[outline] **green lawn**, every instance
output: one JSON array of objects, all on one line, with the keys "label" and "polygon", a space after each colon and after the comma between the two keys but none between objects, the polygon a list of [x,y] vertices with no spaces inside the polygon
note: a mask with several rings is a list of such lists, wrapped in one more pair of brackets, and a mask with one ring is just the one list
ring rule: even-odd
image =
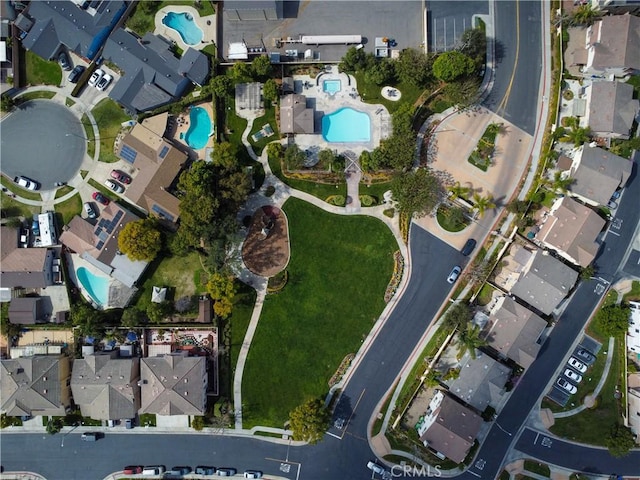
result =
[{"label": "green lawn", "polygon": [[84,113],[81,122],[85,131],[85,135],[87,139],[87,154],[93,159],[95,152],[95,137],[93,127],[91,124],[87,115]]},{"label": "green lawn", "polygon": [[380,221],[371,218],[334,216],[292,197],[283,206],[289,220],[291,247],[291,259],[288,266],[289,280],[282,292],[266,297],[260,321],[248,357],[243,378],[243,416],[245,429],[257,425],[282,427],[290,411],[307,399],[327,395],[328,381],[347,354],[356,352],[384,307],[384,293],[393,271],[392,252],[398,248],[394,237]]},{"label": "green lawn", "polygon": [[26,101],[37,99],[49,99],[53,98],[56,94],[55,92],[43,91],[36,91],[32,92],[29,92],[22,95],[16,100],[21,103],[28,102]]},{"label": "green lawn", "polygon": [[82,210],[82,202],[81,198],[79,194],[75,194],[70,198],[63,202],[59,203],[55,205],[55,211],[62,216],[63,225],[67,225],[71,220],[75,216],[81,214]]},{"label": "green lawn", "polygon": [[391,181],[387,181],[389,182],[373,183],[369,186],[361,182],[359,186],[359,195],[369,195],[376,198],[377,204],[382,204],[384,200],[383,196],[385,192],[391,190]]},{"label": "green lawn", "polygon": [[548,465],[536,461],[530,460],[524,460],[524,469],[529,472],[534,473],[541,475],[545,477],[550,477],[550,469]]},{"label": "green lawn", "polygon": [[625,302],[636,301],[640,301],[640,281],[633,281],[632,283],[632,287],[631,291],[625,294],[623,298],[624,303]]},{"label": "green lawn", "polygon": [[250,322],[256,298],[256,290],[242,283],[234,301],[234,305],[230,321],[231,328],[230,337],[230,344],[229,346],[232,371],[235,371],[238,357],[248,327]]},{"label": "green lawn", "polygon": [[[275,117],[275,107],[271,107],[265,110],[265,115],[262,116],[254,120],[248,139],[251,144],[256,155],[260,156],[267,144],[280,138],[277,127],[277,123]],[[275,133],[271,136],[262,138],[256,142],[253,142],[252,135],[260,131],[265,124],[269,124]]]},{"label": "green lawn", "polygon": [[73,187],[66,185],[62,187],[61,187],[56,190],[55,199],[62,197],[67,194],[74,190],[74,187]]},{"label": "green lawn", "polygon": [[200,16],[208,16],[216,13],[214,8],[209,0],[203,0],[199,2],[192,0],[169,0],[167,1],[147,2],[153,5],[146,11],[138,5],[133,13],[126,22],[126,26],[134,31],[141,37],[147,32],[151,32],[155,29],[154,21],[155,15],[157,11],[166,6],[173,5],[183,5],[195,7]]},{"label": "green lawn", "polygon": [[62,70],[56,61],[47,61],[32,52],[33,51],[25,51],[26,71],[26,85],[38,85],[42,84],[59,86],[62,79]]},{"label": "green lawn", "polygon": [[[42,199],[40,193],[28,190],[25,189],[19,186],[10,179],[9,179],[3,175],[0,178],[0,184],[11,192],[24,199],[30,200],[41,201]],[[3,194],[3,200],[4,198],[4,192]],[[4,201],[3,203],[3,209],[4,207]]]},{"label": "green lawn", "polygon": [[401,93],[401,97],[400,101],[393,101],[385,99],[381,93],[384,85],[378,86],[372,83],[365,82],[364,73],[358,72],[354,76],[356,79],[358,90],[362,100],[366,103],[375,104],[381,104],[385,106],[390,113],[393,113],[398,107],[404,103],[414,104],[425,89],[411,84],[402,82],[389,85],[398,89]]},{"label": "green lawn", "polygon": [[40,207],[36,206],[27,205],[20,202],[10,197],[2,191],[1,196],[1,204],[3,213],[9,218],[14,217],[23,217],[28,218],[32,217],[35,213],[40,213]]},{"label": "green lawn", "polygon": [[[97,106],[91,111],[99,127],[100,139],[100,148],[99,161],[110,163],[118,161],[118,159],[114,153],[113,148],[115,139],[121,128],[121,123],[131,119],[126,115],[121,107],[111,99],[106,98],[99,102]],[[88,135],[90,141],[92,137]],[[87,132],[86,126],[84,131]]]}]

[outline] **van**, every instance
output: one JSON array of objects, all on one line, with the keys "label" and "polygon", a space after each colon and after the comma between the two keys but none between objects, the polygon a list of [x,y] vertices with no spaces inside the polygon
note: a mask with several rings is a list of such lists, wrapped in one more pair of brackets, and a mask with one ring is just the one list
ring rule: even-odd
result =
[{"label": "van", "polygon": [[99,432],[86,432],[82,434],[81,438],[83,441],[87,441],[94,442],[98,440],[100,435]]},{"label": "van", "polygon": [[143,467],[142,474],[143,475],[157,475],[164,474],[166,470],[165,466],[161,465],[158,465],[154,466],[147,466]]}]

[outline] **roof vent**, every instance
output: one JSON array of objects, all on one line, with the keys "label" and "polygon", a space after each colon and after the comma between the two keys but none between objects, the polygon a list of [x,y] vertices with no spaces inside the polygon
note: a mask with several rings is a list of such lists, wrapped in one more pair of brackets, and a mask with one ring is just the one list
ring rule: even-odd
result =
[{"label": "roof vent", "polygon": [[188,391],[185,391],[184,394],[186,396],[188,396]]},{"label": "roof vent", "polygon": [[186,378],[184,378],[184,383],[188,383],[188,379]]},{"label": "roof vent", "polygon": [[43,391],[43,394],[47,394],[48,392],[47,388],[46,390],[45,388]]},{"label": "roof vent", "polygon": [[47,377],[45,376],[43,376],[43,381],[47,381]]}]

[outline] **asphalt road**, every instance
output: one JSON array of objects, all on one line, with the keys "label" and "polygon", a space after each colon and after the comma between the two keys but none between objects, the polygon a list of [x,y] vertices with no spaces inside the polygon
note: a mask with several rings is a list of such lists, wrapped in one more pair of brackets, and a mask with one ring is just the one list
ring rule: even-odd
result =
[{"label": "asphalt road", "polygon": [[542,2],[517,0],[518,1],[495,1],[495,34],[496,62],[495,77],[491,92],[483,104],[489,109],[508,120],[532,136],[535,131],[540,79],[542,69],[541,10],[546,4]]},{"label": "asphalt road", "polygon": [[86,151],[86,139],[83,127],[77,117],[64,106],[45,100],[33,100],[22,105],[2,121],[1,128],[2,173],[13,179],[15,176],[22,175],[39,182],[43,190],[53,189],[55,182],[66,182],[77,174]]}]

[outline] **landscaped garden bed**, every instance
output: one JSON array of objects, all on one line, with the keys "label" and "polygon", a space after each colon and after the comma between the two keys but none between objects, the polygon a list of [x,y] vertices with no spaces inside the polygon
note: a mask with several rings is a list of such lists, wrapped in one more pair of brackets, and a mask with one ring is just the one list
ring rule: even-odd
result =
[{"label": "landscaped garden bed", "polygon": [[472,152],[468,159],[468,162],[480,169],[486,172],[492,162],[492,159],[495,147],[495,140],[503,125],[500,124],[491,123],[493,124],[488,125],[478,143],[476,148]]}]

